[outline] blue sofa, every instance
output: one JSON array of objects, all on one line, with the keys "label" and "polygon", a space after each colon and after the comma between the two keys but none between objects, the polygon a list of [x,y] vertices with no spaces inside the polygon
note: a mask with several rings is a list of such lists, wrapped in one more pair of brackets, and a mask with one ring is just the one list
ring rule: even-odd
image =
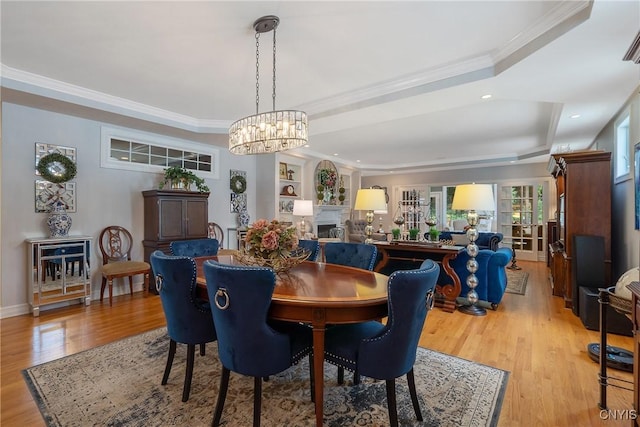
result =
[{"label": "blue sofa", "polygon": [[[503,234],[495,232],[479,232],[478,238],[476,241],[476,245],[481,249],[489,249],[495,251],[499,249],[499,244],[503,239]],[[468,239],[466,239],[466,232],[464,231],[441,231],[439,237],[440,240],[454,240],[453,235],[465,237],[464,239],[460,238],[464,241],[464,245],[468,244]],[[425,239],[428,239],[428,233],[425,233]]]},{"label": "blue sofa", "polygon": [[[478,285],[476,288],[479,298],[478,305],[495,309],[501,301],[506,289],[507,282],[506,267],[511,260],[513,251],[509,248],[499,248],[496,252],[489,249],[484,249],[480,250],[476,259],[479,265],[478,270],[475,274],[478,279]],[[466,296],[469,291],[466,281],[469,274],[466,264],[469,259],[469,255],[464,251],[451,261],[451,265],[461,280],[461,292],[457,302],[464,304],[466,301]],[[438,284],[452,283],[452,279],[441,271]]]}]

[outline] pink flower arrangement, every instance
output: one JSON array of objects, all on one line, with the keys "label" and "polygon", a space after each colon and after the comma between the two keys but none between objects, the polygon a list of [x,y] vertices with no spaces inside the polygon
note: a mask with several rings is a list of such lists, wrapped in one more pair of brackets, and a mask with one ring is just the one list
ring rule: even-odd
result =
[{"label": "pink flower arrangement", "polygon": [[319,173],[320,177],[320,180],[319,178],[320,183],[326,187],[332,188],[336,185],[337,179],[337,172],[331,169],[321,169]]},{"label": "pink flower arrangement", "polygon": [[298,248],[298,239],[294,227],[285,225],[274,219],[270,222],[264,219],[259,219],[252,224],[248,229],[245,237],[246,251],[248,254],[256,258],[268,259],[283,258],[288,257],[292,251]]}]

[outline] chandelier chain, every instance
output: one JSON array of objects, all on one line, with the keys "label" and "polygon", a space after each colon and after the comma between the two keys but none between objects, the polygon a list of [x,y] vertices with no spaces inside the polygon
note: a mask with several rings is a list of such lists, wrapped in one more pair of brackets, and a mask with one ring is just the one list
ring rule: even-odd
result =
[{"label": "chandelier chain", "polygon": [[259,112],[259,41],[260,33],[256,32],[255,36],[256,42],[256,114],[260,113]]},{"label": "chandelier chain", "polygon": [[276,29],[274,26],[273,33],[273,88],[272,97],[273,103],[272,110],[275,111],[276,109],[275,104],[276,106]]}]

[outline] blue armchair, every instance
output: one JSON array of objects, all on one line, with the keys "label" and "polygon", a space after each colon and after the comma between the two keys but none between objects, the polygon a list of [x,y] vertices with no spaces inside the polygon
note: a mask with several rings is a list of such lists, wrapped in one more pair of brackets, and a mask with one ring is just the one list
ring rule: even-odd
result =
[{"label": "blue armchair", "polygon": [[372,271],[377,258],[377,246],[361,243],[331,242],[325,244],[324,251],[325,258],[327,263],[343,265]]},{"label": "blue armchair", "polygon": [[434,291],[440,268],[433,260],[425,260],[417,270],[403,270],[392,273],[388,280],[388,320],[386,325],[374,321],[345,325],[337,325],[327,330],[325,341],[325,360],[355,372],[354,379],[360,374],[365,376],[386,381],[387,401],[390,421],[389,425],[393,427],[398,426],[396,402],[395,379],[406,374],[408,386],[412,402],[418,421],[423,421],[415,387],[413,369],[419,340],[428,311],[433,307]]},{"label": "blue armchair", "polygon": [[216,332],[212,318],[209,303],[196,299],[196,264],[192,258],[171,256],[166,255],[161,251],[156,251],[151,254],[150,260],[156,279],[156,287],[159,292],[167,324],[167,331],[170,338],[170,344],[167,362],[161,384],[166,386],[176,351],[176,342],[187,344],[187,364],[183,390],[182,401],[186,402],[189,397],[194,364],[195,348],[196,344],[200,345],[200,354],[205,355],[205,344],[216,340]]},{"label": "blue armchair", "polygon": [[[478,269],[475,274],[478,280],[478,284],[475,289],[479,296],[478,305],[482,306],[489,307],[495,310],[501,301],[506,289],[507,279],[505,268],[511,260],[513,252],[511,248],[498,248],[497,252],[487,249],[481,249],[476,258],[478,265]],[[469,274],[466,266],[469,256],[466,251],[464,251],[451,261],[451,265],[460,279],[462,288],[458,301],[459,304],[467,304],[466,296],[469,291],[466,281]],[[438,284],[452,283],[452,279],[447,275],[441,272]]]},{"label": "blue armchair", "polygon": [[197,257],[210,256],[214,256],[218,254],[219,244],[218,240],[214,238],[205,238],[201,239],[196,239],[176,241],[171,242],[170,245],[171,253],[178,256]]},{"label": "blue armchair", "polygon": [[312,333],[311,328],[294,323],[282,322],[275,324],[267,324],[267,318],[272,296],[275,287],[276,277],[272,269],[261,267],[243,267],[224,265],[214,261],[206,261],[203,266],[207,285],[207,292],[212,305],[212,313],[218,337],[218,351],[220,360],[223,367],[220,379],[220,387],[212,424],[217,427],[220,423],[231,371],[244,375],[254,377],[254,426],[260,426],[262,379],[285,370],[305,356],[312,353]]}]

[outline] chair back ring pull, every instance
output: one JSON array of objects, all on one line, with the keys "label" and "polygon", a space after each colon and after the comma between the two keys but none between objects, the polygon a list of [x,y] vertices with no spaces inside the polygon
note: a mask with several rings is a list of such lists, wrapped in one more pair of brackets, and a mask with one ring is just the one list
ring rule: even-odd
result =
[{"label": "chair back ring pull", "polygon": [[[226,310],[229,306],[230,300],[229,302],[229,297],[225,288],[219,288],[216,293],[215,304],[218,309],[222,310]],[[224,298],[224,303],[220,305],[220,298]]]},{"label": "chair back ring pull", "polygon": [[162,288],[163,280],[164,280],[162,275],[158,274],[155,278],[155,287],[157,292],[160,293],[160,292]]},{"label": "chair back ring pull", "polygon": [[434,308],[435,298],[434,299],[433,291],[430,291],[427,293],[426,300],[427,309],[430,310]]}]

